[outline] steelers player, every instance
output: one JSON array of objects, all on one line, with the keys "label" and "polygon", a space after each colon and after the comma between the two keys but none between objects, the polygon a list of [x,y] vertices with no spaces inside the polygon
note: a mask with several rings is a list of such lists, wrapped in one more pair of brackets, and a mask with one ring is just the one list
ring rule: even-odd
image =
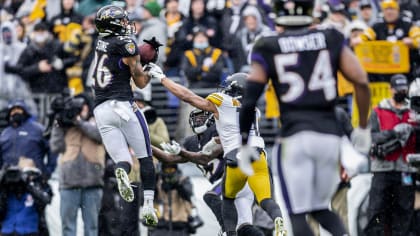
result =
[{"label": "steelers player", "polygon": [[360,120],[360,126],[354,130],[351,136],[355,148],[362,152],[367,153],[370,147],[370,131],[367,126],[367,122],[370,99],[367,76],[357,59],[346,45],[343,35],[333,28],[318,28],[311,25],[313,21],[312,14],[314,4],[312,0],[294,0],[290,1],[276,1],[276,9],[279,13],[275,23],[282,28],[282,32],[275,35],[261,37],[254,45],[251,55],[252,68],[247,83],[240,115],[240,128],[242,139],[242,150],[247,150],[249,145],[250,130],[252,126],[256,103],[269,80],[272,82],[280,105],[282,126],[274,160],[281,188],[282,198],[292,225],[293,235],[298,236],[314,235],[306,221],[306,215],[310,214],[326,229],[333,235],[346,235],[346,231],[339,217],[329,209],[329,204],[339,182],[339,151],[343,134],[334,111],[337,94],[336,87],[338,69],[354,85]]},{"label": "steelers player", "polygon": [[[264,150],[264,140],[259,136],[257,122],[253,131],[250,136],[250,145],[258,149],[260,158],[252,164],[255,174],[249,177],[244,174],[237,166],[236,154],[241,144],[238,118],[241,105],[240,98],[248,75],[244,73],[236,73],[230,76],[226,79],[227,85],[223,93],[212,93],[205,99],[197,95],[185,87],[174,82],[167,78],[156,64],[151,64],[147,70],[149,75],[159,80],[169,91],[182,100],[199,109],[212,112],[214,114],[216,126],[223,149],[225,158],[227,163],[223,185],[223,216],[225,224],[236,225],[237,219],[237,214],[235,209],[234,200],[237,194],[244,186],[247,181],[254,194],[255,194],[258,203],[270,216],[273,220],[275,224],[275,236],[283,234],[281,226],[283,224],[279,207],[272,198],[271,193],[271,185],[268,166],[266,156]],[[236,231],[226,231],[227,235],[236,235]],[[253,115],[253,121],[258,120]]]}]

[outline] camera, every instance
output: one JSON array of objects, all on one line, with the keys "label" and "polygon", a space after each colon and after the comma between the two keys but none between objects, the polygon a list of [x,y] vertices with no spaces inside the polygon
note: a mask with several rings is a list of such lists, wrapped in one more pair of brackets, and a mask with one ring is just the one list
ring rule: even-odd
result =
[{"label": "camera", "polygon": [[52,115],[58,122],[59,126],[64,127],[74,126],[74,119],[79,115],[82,110],[84,104],[86,103],[84,99],[80,97],[72,97],[67,91],[61,95],[56,96],[52,101],[51,105]]}]

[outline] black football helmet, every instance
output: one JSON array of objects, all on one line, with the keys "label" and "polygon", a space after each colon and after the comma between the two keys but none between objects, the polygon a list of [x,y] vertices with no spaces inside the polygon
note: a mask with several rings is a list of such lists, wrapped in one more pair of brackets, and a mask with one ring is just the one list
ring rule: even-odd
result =
[{"label": "black football helmet", "polygon": [[314,0],[274,0],[274,9],[276,16],[275,23],[280,26],[291,27],[298,27],[307,26],[313,23],[313,18]]},{"label": "black football helmet", "polygon": [[212,113],[207,111],[204,111],[199,109],[195,109],[190,112],[189,118],[189,122],[190,126],[194,133],[199,134],[200,134],[207,130],[207,128],[214,124],[214,118]]},{"label": "black football helmet", "polygon": [[95,24],[98,31],[101,36],[116,35],[129,35],[133,33],[135,28],[133,23],[129,21],[128,14],[126,11],[119,7],[114,5],[108,5],[99,9],[96,15],[95,20]]},{"label": "black football helmet", "polygon": [[224,93],[236,98],[240,99],[242,97],[246,83],[246,81],[249,75],[245,73],[241,72],[237,73],[235,73],[227,77],[225,81],[225,87],[223,90]]}]

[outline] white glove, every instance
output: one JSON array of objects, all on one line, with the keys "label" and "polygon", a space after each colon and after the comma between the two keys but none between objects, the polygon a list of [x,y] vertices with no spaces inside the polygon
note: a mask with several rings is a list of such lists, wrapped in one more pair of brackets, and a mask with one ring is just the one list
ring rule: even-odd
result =
[{"label": "white glove", "polygon": [[356,150],[363,154],[368,154],[371,148],[371,141],[372,143],[371,137],[371,133],[370,128],[365,128],[365,129],[358,127],[356,128],[355,128],[351,134],[351,141],[353,145]]},{"label": "white glove", "polygon": [[259,155],[257,151],[253,148],[248,145],[244,145],[239,148],[239,149],[236,157],[238,161],[238,165],[242,172],[248,176],[251,176],[255,173],[251,164],[253,160],[257,160],[259,159]]},{"label": "white glove", "polygon": [[164,77],[165,79],[166,77],[166,76],[163,72],[161,68],[157,65],[153,63],[149,63],[143,67],[143,69],[151,78],[155,78],[155,79],[159,80],[160,83]]},{"label": "white glove", "polygon": [[217,144],[214,137],[212,137],[211,140],[206,143],[203,147],[201,151],[201,153],[202,153],[209,156],[210,155],[212,154],[215,149],[220,145],[218,144]]},{"label": "white glove", "polygon": [[347,136],[343,136],[341,139],[340,150],[340,162],[342,166],[343,166],[347,173],[350,178],[360,173],[367,173],[369,169],[368,162],[368,157],[357,151],[347,138]]},{"label": "white glove", "polygon": [[180,144],[173,140],[172,139],[171,143],[164,143],[164,142],[160,144],[160,145],[165,152],[169,154],[177,155],[181,152],[181,148]]}]

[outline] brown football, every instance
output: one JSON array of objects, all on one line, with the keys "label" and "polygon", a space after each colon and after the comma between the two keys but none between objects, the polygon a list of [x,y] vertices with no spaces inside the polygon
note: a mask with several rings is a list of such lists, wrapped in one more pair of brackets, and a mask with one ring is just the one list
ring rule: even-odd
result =
[{"label": "brown football", "polygon": [[150,44],[146,43],[145,43],[139,46],[139,52],[142,64],[146,64],[152,62],[154,62],[154,60],[156,56],[156,51]]}]

